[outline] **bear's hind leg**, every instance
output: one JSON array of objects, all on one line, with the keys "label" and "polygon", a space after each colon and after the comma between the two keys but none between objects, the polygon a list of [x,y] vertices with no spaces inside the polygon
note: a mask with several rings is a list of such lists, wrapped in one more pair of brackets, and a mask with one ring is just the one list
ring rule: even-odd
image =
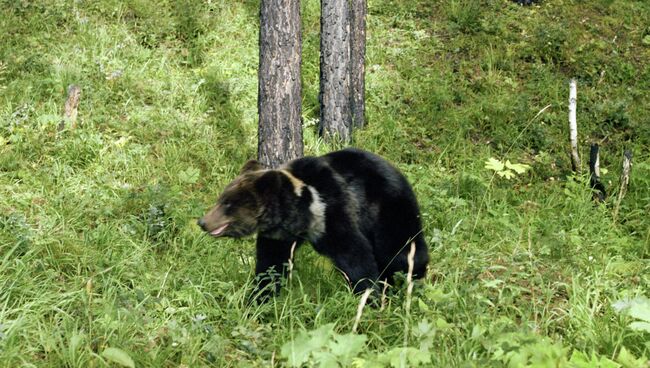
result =
[{"label": "bear's hind leg", "polygon": [[400,272],[406,275],[409,269],[408,255],[411,248],[411,244],[415,244],[415,250],[413,266],[413,279],[419,279],[425,276],[429,259],[427,246],[422,235],[418,234],[415,238],[407,242],[401,241],[395,241],[389,246],[387,242],[380,244],[380,254],[376,258],[380,260],[379,264],[380,272],[380,278],[387,281],[390,285],[394,285],[394,274]]},{"label": "bear's hind leg", "polygon": [[368,289],[379,290],[376,284],[379,276],[379,272],[372,248],[368,240],[359,232],[355,233],[354,232],[339,235],[331,234],[321,241],[326,245],[318,248],[325,249],[324,254],[331,258],[337,268],[345,275],[353,289],[354,293],[361,293]]}]

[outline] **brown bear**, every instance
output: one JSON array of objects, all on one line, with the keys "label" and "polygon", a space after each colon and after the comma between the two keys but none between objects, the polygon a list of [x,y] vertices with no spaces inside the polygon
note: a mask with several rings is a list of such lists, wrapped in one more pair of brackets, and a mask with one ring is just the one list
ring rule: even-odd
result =
[{"label": "brown bear", "polygon": [[429,258],[427,246],[423,236],[419,208],[413,191],[406,179],[396,168],[377,155],[357,149],[346,149],[317,157],[306,157],[294,160],[277,169],[265,169],[255,160],[248,161],[234,180],[228,184],[212,209],[198,221],[200,227],[214,237],[231,237],[238,238],[257,233],[256,253],[259,294],[263,298],[276,293],[280,286],[280,275],[284,274],[294,242],[297,246],[308,240],[317,252],[330,258],[336,267],[345,274],[355,292],[361,292],[368,288],[375,288],[378,280],[392,282],[395,272],[408,272],[407,257],[411,242],[415,244],[413,278],[424,277]]}]

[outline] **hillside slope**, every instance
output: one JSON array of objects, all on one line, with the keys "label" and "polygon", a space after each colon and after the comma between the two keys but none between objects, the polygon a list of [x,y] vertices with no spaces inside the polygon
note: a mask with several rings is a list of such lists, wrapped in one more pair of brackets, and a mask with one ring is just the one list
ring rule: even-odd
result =
[{"label": "hillside slope", "polygon": [[[405,172],[418,196],[432,258],[428,279],[409,296],[405,291],[390,292],[384,309],[365,309],[353,335],[358,302],[334,268],[306,246],[297,253],[293,278],[279,299],[260,307],[246,304],[254,266],[253,240],[215,240],[203,235],[194,223],[256,149],[258,1],[46,1],[4,2],[0,9],[0,215],[0,366],[99,367],[113,365],[145,367],[306,366],[487,366],[642,366],[650,355],[650,330],[640,322],[650,313],[650,53],[650,2],[615,0],[545,0],[539,5],[524,8],[506,0],[369,1],[367,60],[367,128],[356,133],[354,145],[381,154]],[[303,113],[307,154],[321,154],[336,148],[317,139],[319,2],[303,0]],[[595,205],[585,175],[571,174],[567,138],[568,81],[577,78],[580,145],[585,171],[589,142],[600,143],[603,180],[611,196],[604,204]],[[81,86],[78,128],[58,131],[67,86]],[[614,217],[623,149],[632,149],[634,166],[628,192]],[[486,167],[490,159],[531,166],[509,179]]]}]

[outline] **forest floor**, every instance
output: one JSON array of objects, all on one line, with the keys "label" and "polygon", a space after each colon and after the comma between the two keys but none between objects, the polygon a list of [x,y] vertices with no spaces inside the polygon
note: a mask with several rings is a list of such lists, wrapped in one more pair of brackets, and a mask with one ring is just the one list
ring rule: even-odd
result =
[{"label": "forest floor", "polygon": [[[194,224],[247,159],[256,157],[258,1],[95,1],[40,0],[4,2],[0,9],[0,367],[152,367],[243,366],[404,367],[423,366],[648,367],[650,354],[650,11],[648,0],[543,0],[539,6],[523,7],[506,0],[369,1],[367,60],[367,127],[356,132],[353,145],[384,155],[407,175],[418,196],[431,256],[429,275],[409,294],[402,290],[391,291],[383,308],[365,308],[353,333],[359,299],[329,262],[306,246],[298,250],[292,279],[278,298],[262,306],[247,305],[254,269],[254,240],[215,240],[203,234]],[[319,155],[337,148],[317,139],[318,89],[319,1],[303,0],[303,111],[306,154]],[[583,174],[572,174],[568,151],[568,84],[573,77],[578,83],[577,115]],[[594,203],[586,172],[590,142],[600,144],[602,178],[609,195],[603,204]],[[70,83],[82,87],[77,128],[57,131]],[[634,153],[629,189],[616,209],[624,148]],[[522,173],[500,166],[508,161]]]}]

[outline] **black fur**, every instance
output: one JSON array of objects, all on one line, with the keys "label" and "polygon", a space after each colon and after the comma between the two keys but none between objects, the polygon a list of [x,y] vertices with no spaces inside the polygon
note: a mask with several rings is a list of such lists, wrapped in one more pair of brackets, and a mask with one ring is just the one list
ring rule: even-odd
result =
[{"label": "black fur", "polygon": [[198,223],[204,230],[214,236],[242,237],[257,232],[257,262],[256,267],[262,299],[277,291],[294,243],[298,246],[305,241],[311,242],[317,252],[330,258],[338,269],[344,273],[357,293],[376,286],[376,281],[385,280],[391,283],[396,272],[408,272],[407,257],[411,242],[415,244],[413,277],[418,279],[424,276],[429,258],[426,244],[424,240],[417,201],[410,185],[400,172],[379,156],[357,149],[347,149],[316,157],[307,157],[291,161],[279,170],[264,170],[255,160],[246,163],[238,177],[226,187],[214,206]]},{"label": "black fur", "polygon": [[[393,274],[400,271],[406,273],[408,269],[407,257],[411,241],[415,242],[416,249],[413,276],[419,278],[424,276],[429,258],[426,244],[424,240],[417,201],[409,184],[402,174],[379,156],[356,149],[348,149],[317,157],[306,157],[290,162],[287,166],[288,171],[307,185],[315,188],[325,206],[325,232],[318,239],[310,239],[316,251],[330,258],[334,263],[349,279],[356,293],[372,287],[376,280],[392,281]],[[305,226],[311,216],[309,209],[312,200],[310,191],[303,190],[303,198],[297,199],[289,194],[292,189],[286,185],[278,195],[279,200],[267,216],[274,219],[284,219],[276,225],[259,232],[257,242],[257,274],[263,274],[270,268],[282,270],[289,257],[290,248],[294,242],[301,243],[309,237]]]}]

